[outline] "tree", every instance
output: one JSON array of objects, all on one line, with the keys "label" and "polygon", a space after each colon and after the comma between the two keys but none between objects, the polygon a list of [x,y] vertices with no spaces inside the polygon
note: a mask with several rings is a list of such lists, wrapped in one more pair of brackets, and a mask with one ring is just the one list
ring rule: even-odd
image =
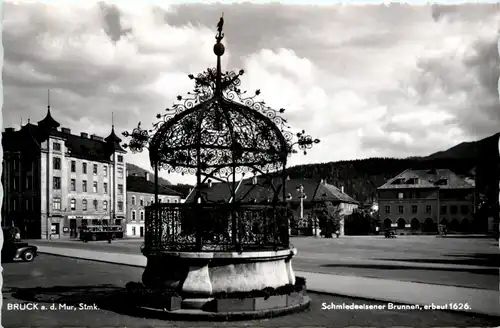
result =
[{"label": "tree", "polygon": [[340,229],[340,222],[342,218],[342,210],[339,205],[335,206],[330,202],[325,202],[315,209],[314,210],[314,214],[318,219],[319,223],[319,227],[322,235],[326,238],[332,238],[334,232]]}]

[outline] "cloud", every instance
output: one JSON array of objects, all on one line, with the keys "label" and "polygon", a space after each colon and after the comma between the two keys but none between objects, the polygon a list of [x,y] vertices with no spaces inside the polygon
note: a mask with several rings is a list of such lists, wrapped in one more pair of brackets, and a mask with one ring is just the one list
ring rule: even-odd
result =
[{"label": "cloud", "polygon": [[[262,99],[275,108],[286,108],[285,116],[294,130],[304,130],[323,141],[306,156],[296,155],[289,164],[321,162],[378,156],[407,156],[426,155],[452,146],[459,142],[477,139],[498,132],[500,125],[498,27],[499,15],[494,5],[414,6],[399,4],[387,6],[298,6],[278,4],[258,5],[248,4],[173,5],[161,2],[87,1],[74,2],[54,1],[24,2],[5,2],[3,40],[5,55],[3,78],[4,84],[4,126],[19,126],[20,118],[38,121],[44,117],[47,103],[47,89],[51,89],[51,107],[57,120],[77,133],[84,131],[105,136],[110,132],[111,111],[115,113],[116,130],[130,130],[140,121],[149,127],[157,113],[172,105],[176,97],[192,90],[192,83],[186,76],[216,65],[212,50],[216,24],[221,12],[225,13],[226,53],[223,58],[223,67],[236,70],[243,68],[242,88],[251,92],[260,88]],[[147,153],[127,155],[128,161],[149,168]],[[173,181],[193,182],[193,178],[174,176],[166,177]]]}]

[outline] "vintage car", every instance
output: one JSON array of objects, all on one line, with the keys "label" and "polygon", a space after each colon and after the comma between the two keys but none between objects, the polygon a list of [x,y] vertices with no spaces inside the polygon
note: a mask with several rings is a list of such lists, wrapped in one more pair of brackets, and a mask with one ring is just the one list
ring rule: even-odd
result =
[{"label": "vintage car", "polygon": [[4,242],[1,253],[1,258],[2,262],[17,261],[21,260],[22,261],[29,262],[33,261],[37,254],[37,247],[29,244],[25,242],[21,241],[20,236],[19,229],[15,228],[3,228]]},{"label": "vintage car", "polygon": [[386,229],[384,234],[385,236],[385,238],[396,238],[396,233],[395,229],[391,228],[390,229]]}]

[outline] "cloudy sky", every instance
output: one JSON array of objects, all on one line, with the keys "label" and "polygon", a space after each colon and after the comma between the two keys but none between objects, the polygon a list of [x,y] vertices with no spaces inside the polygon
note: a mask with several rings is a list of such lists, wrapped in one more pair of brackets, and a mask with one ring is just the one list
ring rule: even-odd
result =
[{"label": "cloudy sky", "polygon": [[[184,94],[193,88],[186,75],[216,65],[212,50],[216,23],[224,11],[226,53],[222,59],[225,69],[246,69],[241,88],[251,91],[261,88],[263,101],[274,107],[287,109],[285,115],[293,128],[304,129],[323,141],[306,156],[296,154],[291,164],[322,162],[372,157],[400,157],[424,155],[449,148],[460,142],[480,139],[500,131],[498,22],[500,18],[498,5],[418,6],[402,5],[378,6],[324,6],[233,4],[201,4],[167,5],[158,2],[132,1],[96,2],[88,1],[4,1],[3,42],[4,50],[3,85],[4,89],[3,126],[19,127],[21,120],[36,122],[45,117],[47,101],[47,89],[51,89],[52,115],[65,127],[71,128],[73,133],[86,132],[104,136],[110,133],[111,113],[115,112],[115,127],[120,132],[131,129],[140,121],[149,126],[157,113],[171,106],[178,94]],[[147,154],[128,155],[128,161],[149,168]],[[193,178],[167,176],[173,182],[194,182]]]}]

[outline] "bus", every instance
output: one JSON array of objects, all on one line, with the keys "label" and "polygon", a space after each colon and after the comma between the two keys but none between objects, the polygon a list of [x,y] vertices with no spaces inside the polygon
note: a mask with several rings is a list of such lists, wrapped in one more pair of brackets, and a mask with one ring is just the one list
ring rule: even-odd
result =
[{"label": "bus", "polygon": [[113,240],[119,238],[123,238],[123,230],[121,226],[117,225],[87,225],[80,228],[80,234],[79,232],[80,240],[85,242],[89,241],[108,240]]}]

